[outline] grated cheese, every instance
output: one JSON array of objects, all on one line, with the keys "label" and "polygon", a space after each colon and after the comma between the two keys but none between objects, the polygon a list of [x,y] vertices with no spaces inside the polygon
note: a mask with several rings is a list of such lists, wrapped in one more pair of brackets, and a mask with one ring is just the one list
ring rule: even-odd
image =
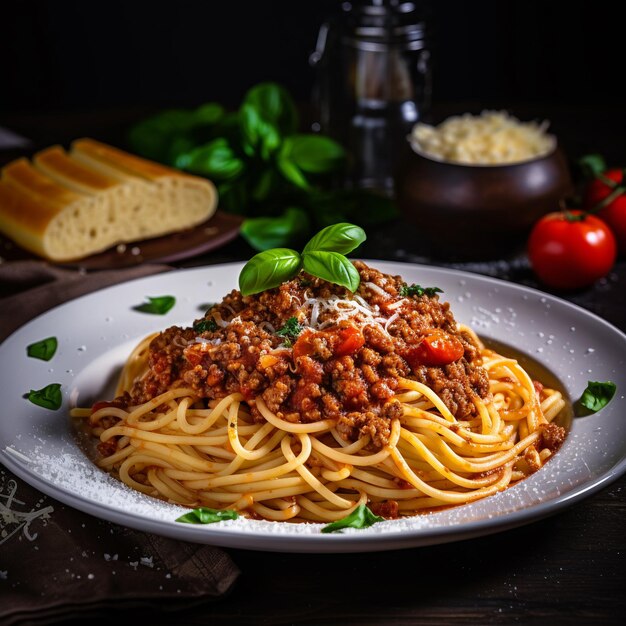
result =
[{"label": "grated cheese", "polygon": [[[327,298],[308,298],[303,304],[301,309],[311,308],[308,326],[319,331],[336,324],[341,321],[349,319],[362,326],[375,325],[379,327],[387,334],[386,325],[389,320],[381,316],[378,306],[371,307],[360,295],[354,295],[352,299],[347,299],[334,295]],[[329,311],[333,316],[325,321],[319,322],[320,315]]]},{"label": "grated cheese", "polygon": [[548,122],[523,122],[503,111],[484,110],[480,115],[474,116],[468,113],[450,117],[437,126],[419,123],[413,127],[410,137],[411,145],[415,151],[439,160],[467,164],[503,164],[524,161],[542,156],[550,152],[555,146],[555,138],[547,133]]},{"label": "grated cheese", "polygon": [[366,282],[365,281],[364,286],[370,290],[388,299],[392,296],[383,289],[374,283],[370,282]]}]

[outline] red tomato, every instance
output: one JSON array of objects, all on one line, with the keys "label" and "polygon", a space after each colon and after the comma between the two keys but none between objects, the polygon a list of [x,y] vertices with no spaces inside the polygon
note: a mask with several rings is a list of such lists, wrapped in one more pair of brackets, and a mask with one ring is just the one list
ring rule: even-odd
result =
[{"label": "red tomato", "polygon": [[[617,241],[619,253],[626,256],[626,194],[621,194],[612,201],[605,207],[596,214],[609,225],[615,236]],[[585,191],[585,205],[588,210],[593,209],[613,192],[613,189],[600,178],[596,178],[589,183]],[[619,169],[609,169],[601,175],[619,184],[623,182],[623,171]]]},{"label": "red tomato", "polygon": [[409,348],[405,356],[406,360],[413,368],[421,365],[430,366],[443,366],[458,360],[464,355],[464,346],[458,338],[440,330],[433,330],[421,340],[417,346]]},{"label": "red tomato", "polygon": [[364,345],[365,341],[364,335],[359,329],[349,326],[338,331],[339,338],[339,342],[335,348],[334,351],[335,356],[344,356],[349,355],[355,352]]},{"label": "red tomato", "polygon": [[538,220],[531,231],[528,243],[528,254],[531,266],[540,280],[548,286],[560,289],[575,289],[589,286],[598,279],[608,274],[615,262],[617,253],[615,237],[605,222],[592,215],[586,215],[581,219],[575,220],[583,215],[582,211],[572,210],[567,213],[561,212],[549,213]]}]

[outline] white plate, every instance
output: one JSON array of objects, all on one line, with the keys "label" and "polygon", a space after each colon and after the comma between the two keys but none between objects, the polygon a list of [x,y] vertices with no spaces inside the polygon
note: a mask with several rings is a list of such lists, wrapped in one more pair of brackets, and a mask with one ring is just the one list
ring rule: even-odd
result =
[{"label": "white plate", "polygon": [[[565,444],[544,468],[516,486],[478,502],[427,515],[376,524],[368,529],[322,535],[320,524],[291,524],[241,519],[204,526],[191,525],[174,522],[185,509],[134,492],[95,467],[81,449],[67,413],[70,405],[85,405],[111,394],[112,383],[131,347],[146,334],[175,324],[188,325],[202,314],[208,303],[217,301],[236,286],[241,264],[227,264],[172,272],[131,281],[81,297],[49,311],[19,329],[0,346],[0,461],[18,476],[41,491],[77,509],[126,526],[192,542],[258,550],[300,552],[350,552],[383,550],[425,545],[464,539],[508,529],[550,515],[598,491],[626,471],[626,335],[584,309],[538,291],[470,273],[402,263],[367,261],[384,272],[402,275],[407,282],[442,288],[457,320],[470,325],[481,336],[501,342],[534,358],[559,378],[571,399],[578,399],[589,381],[614,380],[618,391],[610,404],[595,415],[575,418]],[[53,383],[62,383],[64,404],[56,413],[36,406],[23,398],[24,393]],[[143,302],[146,296],[174,295],[177,304],[165,317],[135,312],[132,307]],[[60,343],[55,358],[48,362],[26,357],[26,346],[54,334]]]}]

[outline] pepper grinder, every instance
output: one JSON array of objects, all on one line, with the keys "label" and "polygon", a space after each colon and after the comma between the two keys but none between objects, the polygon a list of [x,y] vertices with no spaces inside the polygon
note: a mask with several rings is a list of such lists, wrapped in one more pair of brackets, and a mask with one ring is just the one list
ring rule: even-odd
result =
[{"label": "pepper grinder", "polygon": [[339,10],[320,27],[316,47],[309,60],[316,72],[313,94],[313,106],[319,131],[339,141],[349,152],[352,162],[346,183],[348,187],[374,190],[394,197],[394,175],[412,127],[427,114],[431,99],[431,81],[430,52],[427,46],[425,11],[423,5],[399,0],[341,2]]}]

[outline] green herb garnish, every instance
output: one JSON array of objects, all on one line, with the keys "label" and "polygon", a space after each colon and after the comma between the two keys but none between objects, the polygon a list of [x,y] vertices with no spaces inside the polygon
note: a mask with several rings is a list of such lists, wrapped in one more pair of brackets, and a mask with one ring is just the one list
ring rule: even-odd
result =
[{"label": "green herb garnish", "polygon": [[147,297],[148,301],[140,305],[133,307],[136,311],[152,314],[163,315],[172,309],[176,302],[175,297],[167,295],[165,296],[151,297]]},{"label": "green herb garnish", "polygon": [[285,343],[291,345],[291,342],[297,338],[304,328],[298,321],[296,317],[291,317],[286,320],[284,325],[277,332],[276,330],[276,335],[283,337],[285,337],[287,341]]},{"label": "green herb garnish", "polygon": [[197,333],[206,332],[215,332],[219,328],[216,322],[213,318],[204,319],[199,321],[193,324],[193,328]]},{"label": "green herb garnish", "polygon": [[30,357],[48,361],[53,357],[57,349],[58,343],[56,337],[50,337],[31,344],[27,346],[27,355]]},{"label": "green herb garnish", "polygon": [[392,199],[370,190],[346,188],[340,184],[354,158],[341,144],[323,133],[303,133],[295,101],[285,87],[273,82],[262,82],[251,87],[244,95],[236,111],[216,102],[205,103],[198,108],[165,110],[134,125],[129,132],[129,145],[137,154],[209,179],[217,186],[221,210],[245,217],[240,230],[241,236],[257,251],[283,247],[298,248],[317,230],[335,222],[351,222],[367,226],[382,223],[398,216],[398,208]]},{"label": "green herb garnish", "polygon": [[378,522],[384,521],[384,518],[376,515],[365,505],[361,504],[347,516],[329,524],[323,527],[321,532],[326,533],[337,532],[349,527],[360,529],[367,528]]},{"label": "green herb garnish", "polygon": [[237,512],[233,510],[220,510],[204,507],[199,507],[179,517],[175,521],[183,523],[196,524],[207,524],[214,523],[226,520],[233,520],[238,518],[239,516]]},{"label": "green herb garnish", "polygon": [[419,296],[426,295],[431,297],[438,293],[443,293],[443,290],[437,287],[423,287],[417,284],[407,285],[406,283],[401,286],[399,291],[399,295],[404,297],[409,296]]},{"label": "green herb garnish", "polygon": [[26,397],[31,402],[34,404],[50,410],[57,410],[61,407],[62,403],[61,384],[57,383],[53,383],[39,390],[30,390]]},{"label": "green herb garnish", "polygon": [[242,295],[250,295],[276,287],[282,283],[291,279],[302,269],[312,275],[332,283],[345,287],[353,292],[358,288],[360,281],[359,273],[353,265],[344,255],[354,250],[367,238],[363,229],[355,225],[347,223],[339,223],[324,228],[308,242],[301,253],[289,248],[275,248],[258,253],[244,266],[239,277],[239,284]]},{"label": "green herb garnish", "polygon": [[605,407],[613,397],[616,391],[616,384],[611,381],[599,382],[588,381],[587,387],[581,397],[580,402],[584,407],[593,412],[596,412]]}]

